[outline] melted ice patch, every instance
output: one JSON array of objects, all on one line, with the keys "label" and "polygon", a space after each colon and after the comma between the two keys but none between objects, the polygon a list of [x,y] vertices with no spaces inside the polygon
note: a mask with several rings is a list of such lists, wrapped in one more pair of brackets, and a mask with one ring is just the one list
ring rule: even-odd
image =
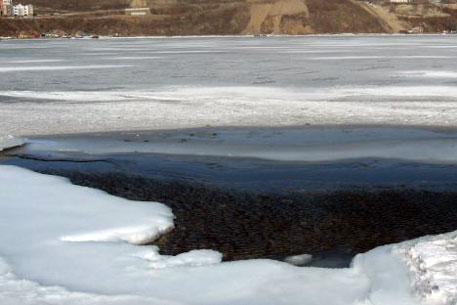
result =
[{"label": "melted ice patch", "polygon": [[403,160],[427,163],[457,163],[457,157],[454,152],[457,145],[457,137],[454,133],[415,129],[383,128],[308,128],[270,129],[206,129],[169,132],[106,134],[30,139],[21,153],[44,157],[46,159],[61,158],[65,159],[67,153],[73,153],[70,158],[97,158],[97,155],[133,153],[151,153],[224,157],[229,158],[256,158],[270,160],[316,162],[370,158]]}]

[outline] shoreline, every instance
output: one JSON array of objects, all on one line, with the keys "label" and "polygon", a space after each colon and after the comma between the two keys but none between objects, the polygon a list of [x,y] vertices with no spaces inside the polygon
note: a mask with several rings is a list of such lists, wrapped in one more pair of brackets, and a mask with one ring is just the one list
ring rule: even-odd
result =
[{"label": "shoreline", "polygon": [[[295,35],[285,34],[271,34],[259,35],[255,34],[223,35],[168,35],[158,36],[152,35],[136,36],[112,36],[100,34],[91,34],[94,35],[99,36],[97,39],[152,39],[158,39],[177,38],[181,39],[186,38],[190,39],[195,38],[272,38],[279,38],[284,37],[288,38],[325,37],[382,37],[384,36],[389,37],[396,36],[417,37],[444,36],[455,36],[457,34],[436,32],[430,33],[415,33],[411,34],[405,33],[333,33],[311,34],[299,34]],[[6,41],[9,40],[21,40],[25,41],[29,40],[33,41],[38,40],[67,40],[71,39],[82,40],[91,40],[95,39],[91,37],[57,37],[53,38],[47,37],[32,37],[22,38],[10,36],[0,36],[0,40]]]}]

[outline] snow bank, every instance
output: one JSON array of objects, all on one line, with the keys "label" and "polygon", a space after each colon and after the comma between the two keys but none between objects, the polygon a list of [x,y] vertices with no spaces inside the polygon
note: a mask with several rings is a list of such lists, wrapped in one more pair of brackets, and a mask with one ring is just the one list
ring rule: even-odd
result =
[{"label": "snow bank", "polygon": [[126,305],[130,304],[141,305],[182,305],[182,304],[152,297],[143,297],[131,295],[107,295],[86,293],[71,291],[62,287],[54,286],[44,286],[32,281],[21,279],[16,276],[4,259],[0,258],[0,300],[2,305],[60,305],[64,304],[71,305]]},{"label": "snow bank", "polygon": [[[259,305],[349,305],[396,305],[419,304],[422,284],[415,279],[427,279],[426,284],[439,287],[447,295],[440,304],[450,304],[455,298],[455,282],[454,262],[429,255],[438,250],[443,258],[453,253],[455,243],[444,236],[430,244],[428,240],[409,241],[403,244],[380,247],[355,258],[350,269],[299,268],[285,263],[268,260],[256,260],[220,263],[221,254],[210,250],[196,250],[175,256],[160,256],[157,247],[133,245],[138,239],[125,238],[143,232],[147,226],[161,233],[173,227],[173,215],[165,205],[152,202],[134,202],[114,197],[99,191],[71,185],[67,180],[35,173],[11,166],[0,166],[0,231],[9,233],[0,235],[0,299],[3,304],[120,304]],[[424,263],[416,265],[418,254]],[[428,272],[434,276],[421,277]],[[68,236],[74,237],[70,242]]]},{"label": "snow bank", "polygon": [[410,269],[414,289],[421,298],[427,303],[443,305],[446,304],[457,304],[457,231],[453,233],[435,236],[425,237],[416,243],[404,247],[403,251],[405,259]]}]

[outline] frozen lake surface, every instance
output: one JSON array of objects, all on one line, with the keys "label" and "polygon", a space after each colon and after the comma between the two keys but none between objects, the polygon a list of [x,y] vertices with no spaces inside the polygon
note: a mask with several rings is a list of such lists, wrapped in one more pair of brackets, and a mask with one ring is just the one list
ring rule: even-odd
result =
[{"label": "frozen lake surface", "polygon": [[188,127],[227,126],[331,124],[364,125],[455,126],[457,90],[455,84],[457,76],[457,38],[453,36],[326,36],[320,37],[279,37],[257,38],[247,37],[107,39],[93,40],[54,40],[2,41],[0,45],[0,76],[8,81],[0,83],[0,129],[3,134],[24,135],[37,134]]},{"label": "frozen lake surface", "polygon": [[[184,154],[192,160],[189,173],[201,165],[197,159],[220,160],[194,175],[207,175],[208,182],[221,164],[227,169],[248,165],[270,174],[271,184],[294,171],[300,181],[303,174],[295,165],[299,162],[315,176],[317,168],[336,181],[343,181],[347,168],[358,175],[347,180],[369,182],[399,172],[398,183],[409,182],[413,185],[454,183],[457,139],[457,36],[361,36],[154,38],[79,40],[16,40],[0,42],[0,149],[22,144],[16,137],[30,137],[24,153],[58,162],[58,158],[105,158],[109,154],[127,169],[132,162],[144,163],[143,171],[156,171],[149,161],[171,169]],[[314,304],[345,305],[454,304],[457,297],[456,232],[380,247],[355,257],[349,269],[299,268],[283,262],[262,259],[220,263],[223,256],[212,248],[163,256],[157,247],[138,245],[153,242],[176,225],[171,210],[160,203],[130,201],[69,183],[64,179],[37,174],[14,166],[1,165],[0,170],[0,302],[8,304],[197,304],[219,305]],[[351,223],[364,226],[357,209],[342,214],[326,205],[327,212],[341,216],[318,219],[327,232],[346,224],[345,216],[351,217]],[[154,134],[137,130],[196,128],[244,127],[200,135],[189,132]],[[397,219],[400,226],[410,223],[389,210],[374,206],[385,233],[393,230],[382,218]],[[414,201],[407,206],[415,213],[405,215],[419,224],[429,221],[431,211],[416,206]],[[129,134],[115,133],[101,136],[34,137],[53,134],[121,131]],[[206,215],[180,213],[178,217],[189,217],[187,232],[201,230],[191,225]],[[267,129],[253,135],[249,131],[253,127],[293,126],[282,133]],[[379,231],[358,230],[363,242],[379,239]],[[285,165],[276,177],[268,171],[268,162]],[[270,215],[281,214],[289,220],[287,211],[271,209]],[[299,259],[312,260],[308,253],[294,253]],[[337,243],[336,234],[324,235],[330,243]],[[309,231],[321,229],[305,221],[303,225]],[[222,185],[230,173],[213,179]],[[217,220],[226,218],[227,209],[220,209]],[[447,214],[432,219],[452,219],[453,213]],[[340,162],[343,166],[333,168],[330,162]],[[139,153],[149,155],[150,159],[137,158]],[[34,169],[33,161],[20,161]],[[355,226],[346,226],[347,237]],[[216,221],[224,230],[233,228]],[[405,239],[400,230],[396,241]],[[294,221],[281,223],[287,229]],[[285,238],[300,238],[300,233]],[[261,219],[253,225],[263,225]],[[367,164],[356,160],[370,160]]]}]

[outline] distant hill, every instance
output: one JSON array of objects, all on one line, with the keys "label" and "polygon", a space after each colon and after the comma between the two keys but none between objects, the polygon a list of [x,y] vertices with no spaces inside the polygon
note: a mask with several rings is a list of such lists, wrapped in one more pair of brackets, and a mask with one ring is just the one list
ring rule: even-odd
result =
[{"label": "distant hill", "polygon": [[[0,19],[0,35],[5,36],[16,35],[27,35],[33,32],[40,33],[51,31],[72,34],[79,32],[86,32],[96,34],[147,35],[268,34],[352,33],[392,33],[406,31],[415,28],[423,28],[425,32],[433,32],[456,29],[457,25],[457,4],[391,4],[384,1],[377,1],[373,4],[366,1],[350,0],[134,0],[37,0],[27,0],[34,5],[39,16],[33,20],[22,20]],[[133,17],[125,14],[124,8],[143,6],[150,7],[151,14],[143,17]]]}]

